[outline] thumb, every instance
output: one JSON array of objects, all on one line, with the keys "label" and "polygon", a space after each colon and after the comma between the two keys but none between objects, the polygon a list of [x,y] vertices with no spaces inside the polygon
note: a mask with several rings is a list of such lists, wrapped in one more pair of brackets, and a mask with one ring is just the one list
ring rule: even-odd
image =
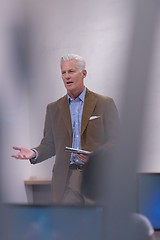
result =
[{"label": "thumb", "polygon": [[20,150],[21,152],[21,148],[19,147],[13,146],[13,149],[16,150]]}]

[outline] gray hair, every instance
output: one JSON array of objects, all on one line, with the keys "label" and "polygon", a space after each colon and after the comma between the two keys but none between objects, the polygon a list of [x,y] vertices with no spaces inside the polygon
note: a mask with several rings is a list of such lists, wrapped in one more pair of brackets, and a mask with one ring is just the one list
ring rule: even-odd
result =
[{"label": "gray hair", "polygon": [[61,63],[65,61],[74,60],[78,61],[77,62],[77,66],[81,71],[85,69],[86,65],[85,61],[81,56],[74,54],[68,54],[64,56],[62,56],[60,61]]}]

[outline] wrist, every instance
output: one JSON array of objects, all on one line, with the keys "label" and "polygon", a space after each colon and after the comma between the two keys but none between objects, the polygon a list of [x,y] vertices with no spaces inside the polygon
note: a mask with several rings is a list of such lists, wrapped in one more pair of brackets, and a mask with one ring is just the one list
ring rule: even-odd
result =
[{"label": "wrist", "polygon": [[31,149],[32,153],[33,151],[33,157],[32,155],[31,159],[36,160],[38,157],[38,151],[35,149]]}]

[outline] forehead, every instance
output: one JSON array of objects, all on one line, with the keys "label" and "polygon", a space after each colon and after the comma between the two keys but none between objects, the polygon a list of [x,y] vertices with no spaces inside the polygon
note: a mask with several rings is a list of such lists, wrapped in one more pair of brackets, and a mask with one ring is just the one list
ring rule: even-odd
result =
[{"label": "forehead", "polygon": [[77,61],[75,59],[71,59],[73,60],[63,61],[61,64],[61,69],[65,70],[70,69],[77,68]]}]

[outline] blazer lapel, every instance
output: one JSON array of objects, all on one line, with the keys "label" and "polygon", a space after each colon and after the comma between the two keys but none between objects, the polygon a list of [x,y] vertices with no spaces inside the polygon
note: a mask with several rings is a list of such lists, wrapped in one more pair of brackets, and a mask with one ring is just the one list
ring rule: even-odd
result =
[{"label": "blazer lapel", "polygon": [[[95,94],[87,89],[86,92],[85,100],[83,109],[82,120],[81,129],[81,133],[82,135],[88,123],[89,119],[93,112],[96,105],[97,99],[95,96]],[[60,111],[65,125],[70,135],[71,137],[72,135],[72,127],[70,113],[68,101],[67,95],[66,95],[60,100],[59,107]]]},{"label": "blazer lapel", "polygon": [[96,104],[97,100],[94,93],[90,92],[87,88],[86,95],[83,109],[82,122],[81,129],[81,133],[82,135],[88,123],[89,119],[93,112]]},{"label": "blazer lapel", "polygon": [[70,137],[72,134],[72,129],[71,120],[69,107],[67,95],[66,95],[60,100],[59,107],[61,114],[62,117],[65,125],[68,131],[69,131]]}]

